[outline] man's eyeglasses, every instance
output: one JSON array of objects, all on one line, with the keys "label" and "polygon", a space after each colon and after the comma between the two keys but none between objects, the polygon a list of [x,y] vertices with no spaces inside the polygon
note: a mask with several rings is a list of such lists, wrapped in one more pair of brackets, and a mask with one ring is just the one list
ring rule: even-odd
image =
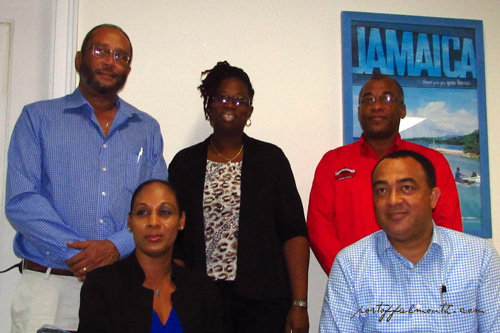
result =
[{"label": "man's eyeglasses", "polygon": [[216,95],[212,97],[213,102],[219,103],[220,104],[227,105],[230,101],[232,102],[234,106],[248,106],[251,104],[250,100],[245,98],[239,97],[233,97],[222,95]]},{"label": "man's eyeglasses", "polygon": [[92,45],[87,47],[87,49],[92,49],[92,53],[96,58],[100,58],[100,59],[109,57],[111,53],[115,62],[123,66],[129,65],[130,61],[130,57],[126,52],[119,50],[112,50],[102,45],[95,44],[97,45]]},{"label": "man's eyeglasses", "polygon": [[390,104],[398,101],[400,100],[396,97],[390,94],[381,95],[378,99],[373,96],[366,96],[359,99],[359,104],[371,105],[375,103],[378,100],[379,103],[384,104]]}]

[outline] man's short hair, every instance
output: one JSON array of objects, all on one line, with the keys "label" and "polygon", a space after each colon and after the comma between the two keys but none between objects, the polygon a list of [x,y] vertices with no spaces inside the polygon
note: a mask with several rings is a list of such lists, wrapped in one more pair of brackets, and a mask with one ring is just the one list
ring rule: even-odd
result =
[{"label": "man's short hair", "polygon": [[430,189],[436,187],[436,176],[435,169],[431,161],[427,158],[421,154],[414,151],[408,150],[398,150],[387,155],[380,160],[376,165],[372,172],[372,180],[373,178],[373,174],[375,170],[382,161],[386,159],[412,158],[420,164],[423,168],[427,183]]},{"label": "man's short hair", "polygon": [[104,28],[108,28],[117,30],[121,32],[127,39],[130,45],[130,62],[131,62],[133,55],[133,49],[132,44],[129,37],[125,31],[120,27],[116,25],[112,24],[104,23],[106,24],[101,24],[96,26],[89,31],[86,35],[82,43],[81,50],[82,53],[85,52],[89,40],[97,29]]},{"label": "man's short hair", "polygon": [[383,74],[378,74],[378,73],[370,76],[370,77],[364,84],[361,89],[359,93],[359,100],[362,98],[361,94],[363,91],[364,86],[365,88],[366,83],[372,80],[376,81],[386,79],[392,80],[396,85],[398,89],[398,93],[400,94],[401,103],[404,104],[404,92],[402,87],[400,83],[394,78],[390,76]]}]

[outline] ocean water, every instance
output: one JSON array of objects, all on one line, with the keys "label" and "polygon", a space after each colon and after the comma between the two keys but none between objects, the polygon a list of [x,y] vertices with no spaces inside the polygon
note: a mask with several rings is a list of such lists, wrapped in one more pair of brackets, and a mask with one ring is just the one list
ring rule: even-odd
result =
[{"label": "ocean water", "polygon": [[[463,223],[465,232],[470,233],[482,229],[481,189],[481,185],[477,183],[470,185],[456,182],[459,195]],[[449,163],[453,176],[458,166],[461,173],[465,175],[464,177],[470,177],[474,171],[480,176],[480,160],[466,157],[448,154],[443,154]],[[435,144],[417,143],[431,148],[439,148],[457,150],[462,150],[462,146]]]}]

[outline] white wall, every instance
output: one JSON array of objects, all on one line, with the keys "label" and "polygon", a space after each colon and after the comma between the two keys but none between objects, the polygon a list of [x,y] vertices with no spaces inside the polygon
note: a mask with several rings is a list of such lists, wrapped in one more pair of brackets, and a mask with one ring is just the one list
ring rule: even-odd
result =
[{"label": "white wall", "polygon": [[[345,1],[337,0],[257,0],[251,1],[217,0],[194,1],[128,0],[80,0],[79,29],[79,43],[90,28],[104,22],[118,24],[129,34],[134,46],[133,68],[126,87],[121,96],[138,107],[150,113],[159,120],[165,140],[165,157],[168,163],[178,150],[201,140],[212,131],[204,119],[201,100],[197,90],[201,71],[212,67],[217,61],[224,60],[247,71],[256,91],[252,126],[247,131],[248,135],[277,144],[284,150],[290,160],[306,210],[315,167],[325,152],[342,144],[342,105],[340,12],[344,10],[484,20],[484,26],[490,166],[500,165],[500,132],[497,125],[500,120],[500,100],[494,98],[500,75],[500,68],[495,61],[500,53],[500,46],[496,41],[500,25],[498,18],[500,3],[496,0],[437,1],[433,0],[408,1],[394,0],[379,1],[375,8],[370,0]],[[312,255],[310,274],[310,305],[311,332],[317,329],[326,278]],[[496,248],[500,250],[500,217],[499,196],[500,174],[491,171],[493,238]]]},{"label": "white wall", "polygon": [[[4,269],[18,262],[12,250],[13,239],[15,233],[4,214],[5,187],[5,180],[7,160],[7,149],[11,132],[23,106],[36,100],[51,98],[52,89],[53,67],[54,23],[57,6],[54,1],[22,0],[24,1],[0,0],[0,21],[10,22],[10,50],[3,52],[8,54],[9,58],[3,59],[7,64],[2,72],[4,76],[0,80],[7,80],[7,87],[3,86],[4,91],[2,95],[5,99],[0,102],[7,106],[0,115],[0,246],[0,268]],[[18,269],[0,275],[0,333],[10,332],[10,306],[14,289],[20,277]]]}]

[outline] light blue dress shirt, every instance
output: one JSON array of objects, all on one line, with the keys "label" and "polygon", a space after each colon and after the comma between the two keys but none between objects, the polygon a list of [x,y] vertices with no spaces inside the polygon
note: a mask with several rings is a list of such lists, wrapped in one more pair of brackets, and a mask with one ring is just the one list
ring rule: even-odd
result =
[{"label": "light blue dress shirt", "polygon": [[120,99],[116,100],[117,112],[107,137],[103,135],[93,109],[77,88],[74,93],[58,99],[38,102],[25,106],[15,126],[9,145],[6,196],[6,215],[17,232],[14,242],[14,250],[17,256],[31,260],[48,267],[68,269],[65,262],[80,251],[66,247],[68,241],[99,240],[108,239],[117,247],[122,257],[128,255],[134,249],[134,243],[130,232],[126,228],[131,196],[136,187],[144,181],[154,178],[167,179],[168,172],[163,156],[163,142],[159,125],[155,119]]},{"label": "light blue dress shirt", "polygon": [[336,258],[330,274],[324,300],[320,324],[320,332],[468,332],[500,332],[500,260],[497,252],[489,242],[483,239],[434,225],[433,237],[430,248],[416,266],[393,249],[384,231],[375,232],[341,251]]}]

